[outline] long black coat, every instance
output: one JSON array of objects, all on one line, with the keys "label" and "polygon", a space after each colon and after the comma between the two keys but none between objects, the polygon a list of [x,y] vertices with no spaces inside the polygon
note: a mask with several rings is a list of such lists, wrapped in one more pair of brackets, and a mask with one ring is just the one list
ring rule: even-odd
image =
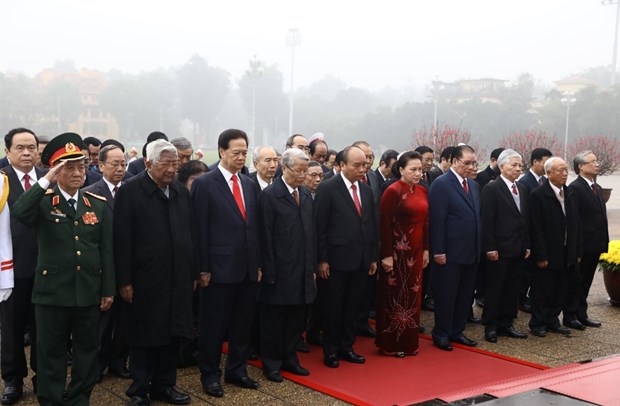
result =
[{"label": "long black coat", "polygon": [[[532,256],[535,261],[547,260],[549,269],[561,269],[566,265],[576,265],[578,257],[582,257],[582,240],[581,221],[574,192],[566,186],[563,187],[566,216],[564,214],[560,203],[549,183],[545,182],[534,190],[531,194],[530,202],[531,218],[530,224],[531,236],[531,246]],[[566,231],[566,246],[567,262],[564,261],[564,251],[565,229]]]},{"label": "long black coat", "polygon": [[193,338],[192,315],[192,299],[193,281],[198,278],[198,269],[195,265],[191,201],[189,191],[175,180],[170,186],[168,199],[150,177],[147,171],[143,171],[121,187],[115,196],[114,221],[114,250],[118,286],[132,285],[134,290],[133,302],[130,306],[130,323],[129,342],[131,346],[152,347],[167,345],[173,337]]},{"label": "long black coat", "polygon": [[608,223],[605,203],[602,198],[601,193],[601,186],[596,184],[597,194],[593,193],[586,180],[579,176],[569,185],[569,189],[575,193],[578,209],[582,220],[583,242],[583,252],[589,254],[599,254],[608,250],[609,237],[608,228]]},{"label": "long black coat", "polygon": [[316,243],[313,216],[313,200],[308,191],[301,186],[299,190],[301,208],[295,201],[281,177],[274,180],[273,184],[264,189],[259,197],[259,227],[261,240],[263,271],[263,275],[259,288],[257,298],[259,302],[278,305],[290,305],[309,304],[313,302],[316,294],[316,288],[314,278],[316,267]]}]

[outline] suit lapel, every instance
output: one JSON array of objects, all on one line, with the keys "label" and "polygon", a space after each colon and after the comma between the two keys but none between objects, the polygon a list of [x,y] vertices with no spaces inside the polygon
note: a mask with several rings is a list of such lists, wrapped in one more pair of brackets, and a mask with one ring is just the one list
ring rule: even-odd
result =
[{"label": "suit lapel", "polygon": [[473,203],[471,194],[473,193],[471,183],[466,179],[468,186],[469,191],[469,195],[465,191],[462,184],[460,183],[458,179],[451,170],[448,170],[447,174],[448,173],[449,173],[451,177],[451,181],[453,182],[456,187],[459,194],[472,209],[473,207]]},{"label": "suit lapel", "polygon": [[[241,219],[245,221],[241,213],[228,184],[221,171],[216,167],[217,172],[215,178],[217,185],[219,189],[219,193],[224,197],[233,212]],[[246,196],[245,185],[243,185],[244,192],[244,199]],[[246,201],[246,208],[247,206],[247,199]],[[246,214],[247,216],[247,209]]]},{"label": "suit lapel", "polygon": [[[509,190],[509,189],[503,180],[499,178],[498,177],[495,181],[501,183],[498,183],[498,187],[500,187],[501,192],[504,196],[510,203],[509,203],[512,208],[518,212],[520,212],[519,208],[517,206],[514,198],[512,195],[512,191]],[[519,200],[520,200],[521,203],[521,197]],[[519,193],[521,192],[519,189]]]},{"label": "suit lapel", "polygon": [[[355,214],[359,216],[357,209],[353,201],[352,196],[342,178],[342,175],[338,174],[335,181],[338,182],[338,188],[346,203]],[[362,215],[364,212],[364,208],[362,205]]]}]

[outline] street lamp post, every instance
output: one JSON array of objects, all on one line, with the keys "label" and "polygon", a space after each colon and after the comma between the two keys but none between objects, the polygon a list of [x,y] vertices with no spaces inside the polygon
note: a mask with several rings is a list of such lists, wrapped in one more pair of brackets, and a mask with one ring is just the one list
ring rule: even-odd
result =
[{"label": "street lamp post", "polygon": [[567,163],[567,149],[568,143],[569,123],[570,109],[571,105],[575,103],[577,99],[573,95],[573,93],[565,93],[564,96],[560,100],[561,103],[566,105],[566,121],[565,128],[564,151],[564,159]]},{"label": "street lamp post", "polygon": [[291,74],[290,81],[289,104],[289,127],[288,136],[292,135],[293,121],[293,100],[294,78],[294,53],[295,47],[300,44],[300,35],[298,29],[294,28],[290,28],[286,40],[286,45],[291,48]]},{"label": "street lamp post", "polygon": [[602,5],[616,5],[616,20],[614,36],[612,57],[611,78],[611,86],[615,85],[617,66],[618,42],[618,36],[620,20],[620,0],[602,0]]},{"label": "street lamp post", "polygon": [[248,74],[252,81],[252,114],[251,118],[252,122],[251,125],[252,135],[251,137],[255,143],[258,143],[255,136],[256,126],[256,85],[258,78],[262,75],[263,71],[263,63],[254,55],[253,59],[249,61],[250,68]]}]

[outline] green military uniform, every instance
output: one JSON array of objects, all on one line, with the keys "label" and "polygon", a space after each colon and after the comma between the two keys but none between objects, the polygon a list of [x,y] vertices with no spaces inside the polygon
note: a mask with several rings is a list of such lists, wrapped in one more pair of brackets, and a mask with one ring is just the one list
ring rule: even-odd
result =
[{"label": "green military uniform", "polygon": [[[37,227],[39,251],[32,300],[35,306],[36,320],[38,335],[38,374],[37,395],[41,404],[59,404],[88,405],[91,392],[96,380],[98,368],[99,305],[102,297],[114,296],[116,292],[112,245],[112,220],[109,216],[104,198],[88,193],[78,192],[77,209],[73,209],[65,199],[58,187],[46,190],[35,184],[20,197],[11,210],[11,214],[25,224]],[[71,381],[66,390],[67,402],[63,401],[66,378],[66,343],[70,336],[73,342],[74,356]]]}]

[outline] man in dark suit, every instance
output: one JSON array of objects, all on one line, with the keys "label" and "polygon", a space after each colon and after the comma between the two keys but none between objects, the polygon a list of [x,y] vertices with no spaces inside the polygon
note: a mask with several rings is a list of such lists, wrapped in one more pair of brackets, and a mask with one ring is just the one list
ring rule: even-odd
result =
[{"label": "man in dark suit", "polygon": [[468,338],[463,334],[472,303],[480,250],[480,220],[478,187],[474,186],[468,178],[475,169],[476,157],[472,148],[468,146],[459,146],[454,148],[452,155],[451,168],[443,175],[434,180],[429,192],[430,247],[433,254],[434,266],[432,276],[433,294],[435,305],[435,325],[432,331],[433,341],[438,348],[448,351],[452,350],[451,341],[469,346],[478,345],[475,341]]},{"label": "man in dark suit", "polygon": [[583,256],[573,280],[569,281],[569,287],[566,303],[563,310],[564,324],[569,327],[582,330],[586,327],[600,327],[601,323],[589,318],[587,311],[587,299],[599,258],[601,253],[607,252],[609,240],[608,224],[605,203],[601,195],[601,187],[596,182],[600,164],[595,155],[590,151],[584,151],[577,154],[573,159],[574,170],[578,177],[570,184],[569,189],[574,192],[579,213],[582,220],[583,244]]},{"label": "man in dark suit", "polygon": [[[519,184],[525,186],[529,194],[547,179],[544,175],[544,163],[554,154],[546,148],[536,148],[531,152],[530,159],[530,169],[518,181]],[[536,268],[535,262],[531,256],[525,262],[525,270],[522,274],[519,293],[519,309],[530,314],[531,308],[529,294],[532,272],[535,272]]]},{"label": "man in dark suit", "polygon": [[396,161],[398,156],[398,152],[392,149],[387,149],[382,155],[380,159],[379,166],[375,169],[375,173],[378,180],[382,184],[388,180],[393,177],[392,170],[392,166]]},{"label": "man in dark suit", "polygon": [[193,339],[192,298],[194,283],[198,278],[194,252],[194,220],[191,215],[191,197],[186,187],[174,179],[179,165],[177,150],[173,145],[161,138],[147,145],[146,170],[137,175],[119,189],[114,200],[114,250],[119,294],[129,307],[129,319],[128,340],[130,348],[130,371],[133,381],[125,393],[134,406],[148,405],[151,400],[162,400],[172,404],[186,404],[191,401],[190,396],[176,390],[176,363],[180,338]]},{"label": "man in dark suit", "polygon": [[318,242],[318,267],[319,277],[327,280],[327,310],[323,338],[324,362],[328,367],[335,368],[339,366],[339,358],[354,363],[363,363],[366,359],[353,351],[356,329],[356,321],[368,276],[376,273],[378,253],[378,233],[376,212],[371,187],[360,181],[367,170],[367,158],[359,147],[349,146],[342,153],[341,173],[320,185],[315,198],[315,218]]},{"label": "man in dark suit", "polygon": [[568,175],[568,166],[565,161],[557,157],[550,157],[544,166],[548,180],[531,192],[531,219],[530,223],[532,256],[536,263],[537,268],[532,275],[531,299],[532,315],[529,324],[532,334],[543,338],[548,331],[566,335],[570,334],[570,330],[560,324],[558,317],[564,305],[568,282],[581,259],[583,246],[581,224],[575,192],[566,186]]},{"label": "man in dark suit", "polygon": [[257,285],[260,278],[260,251],[258,233],[258,189],[251,179],[239,173],[243,169],[248,150],[248,139],[245,131],[230,129],[220,134],[218,141],[220,160],[218,167],[195,180],[192,187],[195,222],[197,226],[197,248],[200,254],[200,332],[199,347],[200,351],[199,366],[203,388],[208,395],[221,398],[224,394],[220,381],[220,364],[222,343],[228,336],[229,348],[224,378],[225,382],[249,389],[257,389],[259,384],[247,376],[247,361],[249,353],[249,342]]},{"label": "man in dark suit", "polygon": [[[125,379],[129,379],[130,375],[126,365],[129,352],[127,340],[128,318],[128,308],[125,302],[116,297],[111,310],[101,314],[100,329],[99,370],[98,382],[102,381],[106,367],[109,374]],[[98,182],[83,189],[106,198],[106,203],[110,217],[113,218],[114,203],[117,192],[122,184],[122,180],[125,174],[126,164],[125,155],[117,145],[106,145],[99,151],[98,164],[103,177]]]},{"label": "man in dark suit", "polygon": [[452,153],[456,147],[448,146],[440,154],[438,166],[432,168],[430,171],[437,177],[445,173],[450,169],[452,160]]},{"label": "man in dark suit", "polygon": [[102,143],[98,138],[94,137],[87,137],[83,139],[84,146],[83,151],[86,155],[87,171],[94,171],[100,174],[99,165],[98,166],[99,161],[98,157],[100,149],[102,148]]},{"label": "man in dark suit", "polygon": [[491,152],[489,165],[482,171],[477,174],[475,180],[480,186],[481,191],[487,183],[493,180],[497,179],[500,175],[500,170],[498,164],[498,158],[502,151],[503,152],[504,148],[496,148]]},{"label": "man in dark suit", "polygon": [[302,187],[308,168],[308,158],[301,150],[290,149],[283,152],[282,163],[283,175],[261,193],[259,201],[260,235],[262,251],[263,276],[258,291],[257,299],[260,309],[260,322],[263,374],[271,381],[282,382],[281,369],[297,375],[308,375],[309,371],[300,365],[295,349],[301,333],[305,330],[306,309],[314,300],[316,292],[315,283],[316,256],[312,198],[306,189]]},{"label": "man in dark suit", "polygon": [[481,200],[481,210],[482,250],[487,260],[486,277],[485,304],[481,321],[485,326],[485,339],[492,343],[497,342],[497,336],[502,335],[515,338],[527,338],[527,334],[516,331],[513,325],[518,299],[519,284],[524,261],[530,255],[529,240],[527,192],[525,187],[516,183],[522,169],[522,158],[515,150],[507,149],[502,152],[497,159],[500,177],[488,183],[482,191]]},{"label": "man in dark suit", "polygon": [[126,171],[130,176],[134,176],[142,172],[146,169],[145,162],[147,154],[146,153],[146,148],[149,143],[158,139],[163,139],[168,141],[168,137],[163,133],[158,131],[154,131],[148,135],[147,140],[142,149],[142,157],[135,160],[129,164]]},{"label": "man in dark suit", "polygon": [[[12,238],[14,269],[14,286],[11,296],[0,304],[0,321],[1,327],[0,351],[1,369],[4,386],[1,400],[2,404],[14,404],[23,396],[23,379],[28,376],[28,367],[24,347],[24,335],[29,321],[31,328],[31,337],[30,366],[36,373],[36,329],[34,329],[34,309],[31,299],[37,259],[37,244],[36,227],[28,226],[12,216],[10,223]],[[8,132],[4,138],[7,155],[10,159],[11,165],[1,169],[7,174],[8,184],[4,187],[9,189],[8,208],[12,207],[21,195],[45,175],[45,171],[35,167],[38,139],[32,131],[24,128],[17,128]]]},{"label": "man in dark suit", "polygon": [[[87,405],[97,377],[97,358],[99,319],[100,311],[107,311],[112,304],[115,290],[112,242],[112,224],[105,206],[104,198],[79,190],[85,173],[84,157],[80,149],[83,140],[76,133],[65,133],[53,138],[42,153],[42,162],[51,166],[51,170],[18,199],[11,211],[13,216],[28,226],[36,227],[38,242],[38,256],[32,300],[35,306],[36,330],[41,333],[37,338],[37,395],[39,403],[45,405],[73,404]],[[71,338],[74,357],[71,372],[71,378],[67,387],[67,370],[66,347]],[[47,189],[52,182],[57,182],[55,189]]]}]

